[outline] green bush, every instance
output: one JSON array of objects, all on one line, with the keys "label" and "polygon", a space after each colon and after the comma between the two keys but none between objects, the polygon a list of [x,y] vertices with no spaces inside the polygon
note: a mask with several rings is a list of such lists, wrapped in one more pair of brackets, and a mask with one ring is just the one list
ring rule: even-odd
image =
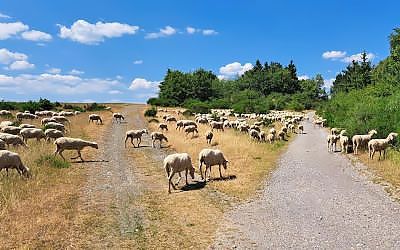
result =
[{"label": "green bush", "polygon": [[157,109],[155,107],[151,107],[151,108],[146,110],[144,114],[144,116],[149,117],[156,117],[157,113]]},{"label": "green bush", "polygon": [[88,111],[100,111],[105,109],[106,107],[105,105],[99,104],[95,102],[95,103],[88,104],[85,106],[85,110]]},{"label": "green bush", "polygon": [[193,99],[188,99],[190,100],[185,101],[183,106],[188,109],[189,109],[191,113],[209,113],[210,111],[210,106],[208,103]]}]

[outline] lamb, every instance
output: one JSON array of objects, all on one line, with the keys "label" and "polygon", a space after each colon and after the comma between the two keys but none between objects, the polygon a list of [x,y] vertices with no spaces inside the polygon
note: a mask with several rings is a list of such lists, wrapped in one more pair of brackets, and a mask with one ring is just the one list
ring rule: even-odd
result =
[{"label": "lamb", "polygon": [[148,133],[147,129],[143,129],[139,130],[130,130],[126,132],[125,145],[125,149],[126,147],[126,143],[129,137],[131,141],[131,143],[134,147],[134,148],[136,147],[134,143],[133,144],[133,139],[137,139],[136,140],[138,143],[138,148],[139,146],[140,148],[141,138],[143,134],[148,134]]},{"label": "lamb", "polygon": [[251,129],[249,132],[250,139],[251,138],[258,140],[260,139],[260,136],[258,131],[254,129]]},{"label": "lamb", "polygon": [[396,137],[398,137],[398,133],[393,133],[393,132],[389,134],[386,139],[373,139],[368,142],[369,156],[372,160],[376,151],[379,151],[380,154],[379,159],[380,159],[382,154],[381,151],[383,151],[383,157],[385,160],[386,156],[386,150],[390,145],[391,142],[395,140]]},{"label": "lamb", "polygon": [[65,159],[62,153],[65,150],[77,150],[79,156],[75,157],[74,157],[70,159],[75,159],[80,158],[83,163],[85,161],[84,160],[81,155],[81,150],[85,148],[86,147],[91,147],[97,149],[98,149],[98,144],[94,142],[86,141],[78,138],[60,137],[54,141],[55,146],[56,144],[56,149],[54,153],[55,157],[58,154],[62,157],[65,162]]},{"label": "lamb", "polygon": [[[165,157],[164,162],[164,167],[168,178],[168,182],[169,186],[168,189],[168,193],[171,193],[171,184],[174,190],[176,190],[176,189],[175,185],[178,185],[180,180],[181,180],[181,172],[185,170],[186,184],[187,186],[188,184],[188,172],[193,180],[194,178],[194,174],[195,170],[192,164],[192,162],[190,156],[186,153],[175,153],[177,154],[172,154]],[[176,184],[172,184],[172,180],[173,176],[177,173],[179,174],[179,178]]]},{"label": "lamb", "polygon": [[63,124],[52,122],[48,122],[45,126],[46,129],[56,129],[60,131],[65,132],[65,126]]},{"label": "lamb", "polygon": [[265,142],[266,140],[266,135],[264,131],[261,131],[259,134],[259,140]]},{"label": "lamb", "polygon": [[208,132],[207,130],[206,137],[207,144],[211,144],[211,142],[213,138],[213,134],[211,130],[209,130]]},{"label": "lamb", "polygon": [[27,124],[20,124],[19,128],[23,129],[24,128],[36,128],[36,126],[35,125]]},{"label": "lamb", "polygon": [[10,134],[14,135],[18,135],[20,133],[21,129],[20,127],[11,126],[8,126],[1,128],[1,132]]},{"label": "lamb", "polygon": [[46,129],[44,133],[46,138],[46,141],[50,141],[51,139],[55,139],[53,140],[60,138],[60,137],[64,137],[64,133],[61,131],[54,129]]},{"label": "lamb", "polygon": [[102,120],[100,116],[96,114],[93,114],[89,115],[89,123],[92,122],[96,121],[96,124],[103,124]]},{"label": "lamb", "polygon": [[155,141],[160,141],[160,149],[161,147],[162,142],[164,139],[167,143],[168,141],[167,137],[163,134],[159,132],[153,132],[152,134],[151,132],[152,146],[154,149],[155,147]]},{"label": "lamb", "polygon": [[329,136],[328,134],[327,141],[328,151],[335,152],[336,150],[336,146],[337,142],[340,138],[340,136],[334,134],[330,134]]},{"label": "lamb", "polygon": [[300,124],[299,126],[298,124],[297,130],[298,128],[298,133],[301,134],[305,133],[304,132],[304,126]]},{"label": "lamb", "polygon": [[184,131],[186,134],[187,137],[191,132],[192,134],[193,137],[195,132],[198,134],[198,132],[197,127],[196,127],[192,125],[185,127]]},{"label": "lamb", "polygon": [[5,168],[8,176],[8,169],[16,169],[18,173],[22,176],[22,175],[28,178],[29,177],[31,176],[30,169],[23,164],[21,159],[19,155],[16,153],[6,150],[0,150],[0,171]]},{"label": "lamb", "polygon": [[[228,161],[225,157],[222,151],[215,149],[203,149],[199,154],[199,172],[200,170],[202,180],[206,180],[204,179],[207,178],[207,169],[210,169],[210,176],[211,174],[211,167],[215,165],[219,165],[219,171],[220,177],[222,180],[221,165],[222,165],[224,169],[227,169],[227,165]],[[204,176],[203,177],[202,166],[203,162],[205,164],[206,168],[204,172]]]},{"label": "lamb", "polygon": [[346,130],[342,130],[339,135],[339,140],[341,147],[341,151],[342,153],[346,153],[347,155],[348,151],[349,143],[349,138],[343,134],[347,133],[346,132]]},{"label": "lamb", "polygon": [[224,125],[223,127],[224,123],[223,122],[219,122],[213,121],[210,123],[211,130],[213,131],[214,129],[219,130],[225,131],[224,130]]},{"label": "lamb", "polygon": [[267,135],[267,140],[271,145],[275,140],[275,134],[271,133]]},{"label": "lamb", "polygon": [[117,123],[119,122],[120,123],[126,118],[120,113],[113,113],[113,120],[114,118]]},{"label": "lamb", "polygon": [[21,146],[27,147],[27,146],[21,138],[22,137],[16,136],[18,135],[13,135],[5,133],[0,133],[0,139],[4,141],[7,146],[11,145],[16,146],[23,145]]},{"label": "lamb", "polygon": [[38,142],[39,140],[46,137],[45,134],[42,129],[32,128],[25,128],[20,131],[20,135],[21,135],[25,143],[27,143],[28,139],[36,138]]},{"label": "lamb", "polygon": [[354,135],[352,138],[353,148],[354,148],[353,152],[355,155],[358,154],[358,148],[363,145],[368,143],[377,132],[376,130],[370,130],[367,135]]},{"label": "lamb", "polygon": [[0,150],[5,150],[6,146],[5,142],[1,139],[0,140]]},{"label": "lamb", "polygon": [[165,131],[164,130],[168,131],[168,125],[164,123],[160,123],[158,127],[161,131]]}]

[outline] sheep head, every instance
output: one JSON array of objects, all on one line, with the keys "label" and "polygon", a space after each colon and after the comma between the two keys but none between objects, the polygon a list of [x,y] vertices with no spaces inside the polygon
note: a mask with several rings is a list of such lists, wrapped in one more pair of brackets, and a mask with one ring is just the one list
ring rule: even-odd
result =
[{"label": "sheep head", "polygon": [[397,136],[398,138],[398,133],[390,133],[387,138],[389,141],[393,141]]},{"label": "sheep head", "polygon": [[368,133],[369,135],[373,135],[377,134],[377,131],[373,129],[374,130],[369,131]]}]

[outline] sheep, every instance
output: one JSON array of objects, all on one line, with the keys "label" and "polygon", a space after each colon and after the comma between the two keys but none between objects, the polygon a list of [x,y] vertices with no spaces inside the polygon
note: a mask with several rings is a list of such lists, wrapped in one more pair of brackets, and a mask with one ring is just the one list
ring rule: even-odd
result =
[{"label": "sheep", "polygon": [[114,118],[117,123],[119,123],[117,122],[121,123],[123,119],[124,121],[125,119],[125,117],[120,113],[113,113],[113,120]]},{"label": "sheep", "polygon": [[58,122],[54,119],[52,118],[43,118],[41,121],[41,125],[45,125],[50,122],[56,122],[54,123]]},{"label": "sheep", "polygon": [[258,126],[258,127],[263,125],[263,122],[259,121],[261,122],[255,122],[254,125],[257,126]]},{"label": "sheep", "polygon": [[175,121],[173,122],[177,122],[177,119],[175,117],[171,116],[168,117],[164,120],[169,123],[170,122]]},{"label": "sheep", "polygon": [[294,124],[289,124],[288,126],[288,130],[292,133],[294,133],[295,129],[295,128]]},{"label": "sheep", "polygon": [[13,126],[14,124],[14,122],[8,121],[4,121],[0,122],[0,129],[8,126]]},{"label": "sheep", "polygon": [[283,129],[283,127],[278,133],[277,135],[280,140],[285,140],[285,137],[286,133]]},{"label": "sheep", "polygon": [[213,138],[213,134],[211,130],[209,130],[208,132],[207,130],[206,136],[205,134],[207,144],[211,144],[211,142]]},{"label": "sheep", "polygon": [[56,129],[46,129],[44,133],[46,138],[46,141],[50,141],[51,139],[55,139],[53,140],[60,138],[60,137],[64,137],[64,133],[63,132]]},{"label": "sheep", "polygon": [[0,150],[5,150],[6,147],[6,143],[1,139],[0,140]]},{"label": "sheep", "polygon": [[262,130],[257,126],[255,125],[251,125],[250,128],[250,130],[255,130],[259,132]]},{"label": "sheep", "polygon": [[23,145],[21,146],[27,147],[27,146],[21,138],[22,137],[16,136],[18,135],[13,135],[5,133],[0,133],[0,139],[4,141],[7,146],[11,145],[16,146]]},{"label": "sheep", "polygon": [[339,135],[339,140],[341,147],[341,151],[342,153],[346,153],[347,155],[348,151],[349,143],[349,138],[343,134],[347,133],[346,132],[346,130],[342,130]]},{"label": "sheep", "polygon": [[53,116],[52,119],[54,119],[56,122],[64,125],[67,124],[70,126],[70,122],[69,119],[68,119],[64,116],[60,116],[60,115],[58,116]]},{"label": "sheep", "polygon": [[242,124],[238,126],[238,130],[241,132],[248,132],[249,130],[249,126],[244,124]]},{"label": "sheep", "polygon": [[62,111],[60,112],[59,112],[58,116],[73,116],[76,114],[74,112],[66,111]]},{"label": "sheep", "polygon": [[327,136],[327,141],[328,151],[335,152],[336,150],[336,146],[337,142],[340,138],[340,136],[333,134],[331,134]]},{"label": "sheep", "polygon": [[65,132],[65,126],[63,124],[52,122],[48,122],[45,126],[46,129],[56,129],[60,131]]},{"label": "sheep", "polygon": [[74,111],[74,115],[78,115],[82,112],[79,111]]},{"label": "sheep", "polygon": [[304,132],[304,126],[300,124],[299,126],[298,124],[297,130],[298,128],[298,133],[301,134],[305,133]]},{"label": "sheep", "polygon": [[86,141],[78,138],[60,137],[54,141],[55,146],[56,144],[56,149],[54,153],[54,157],[58,154],[62,157],[65,162],[65,159],[62,153],[65,150],[77,150],[78,156],[76,157],[71,158],[72,160],[75,159],[80,158],[83,163],[85,161],[84,160],[81,155],[81,150],[86,147],[91,147],[97,149],[98,149],[98,144],[94,142]]},{"label": "sheep", "polygon": [[39,140],[46,137],[45,134],[42,129],[32,128],[25,128],[20,131],[20,135],[21,135],[25,143],[27,143],[28,139],[35,138],[38,140],[36,141],[41,141]]},{"label": "sheep", "polygon": [[8,169],[16,169],[18,173],[22,176],[22,175],[28,178],[29,177],[31,176],[30,169],[23,164],[21,159],[19,155],[16,153],[6,150],[0,150],[0,172],[2,169],[6,169],[7,175],[8,177]]},{"label": "sheep", "polygon": [[214,129],[219,130],[225,131],[224,130],[224,125],[223,127],[224,123],[223,122],[219,122],[213,121],[210,123],[211,130],[213,131]]},{"label": "sheep", "polygon": [[[202,181],[203,179],[204,181],[207,176],[207,170],[209,167],[210,171],[209,170],[211,176],[211,167],[215,165],[219,165],[219,171],[220,177],[222,180],[221,165],[222,165],[224,169],[227,169],[227,165],[228,161],[225,157],[222,151],[215,149],[203,149],[199,154],[199,172],[200,170]],[[203,177],[202,166],[203,162],[205,164],[206,168],[204,172],[204,176]]]},{"label": "sheep", "polygon": [[250,139],[251,138],[258,140],[260,139],[259,132],[257,130],[253,129],[252,128],[249,132]]},{"label": "sheep", "polygon": [[[179,185],[178,184],[181,179],[181,172],[185,170],[186,184],[187,186],[188,184],[188,172],[193,180],[195,178],[194,175],[195,170],[192,164],[192,162],[190,156],[186,153],[176,153],[174,154],[168,155],[163,161],[168,180],[168,193],[171,193],[171,184],[174,190],[176,190],[176,189],[175,185]],[[173,183],[172,185],[172,180],[173,176],[177,173],[179,174],[179,178],[176,184],[174,185]]]},{"label": "sheep", "polygon": [[331,128],[330,133],[331,131],[331,135],[338,135],[339,133],[339,129],[337,128]]},{"label": "sheep", "polygon": [[367,144],[377,132],[376,130],[370,130],[367,135],[354,135],[352,138],[353,148],[354,148],[353,152],[356,156],[358,153],[358,148],[364,144]]},{"label": "sheep", "polygon": [[196,122],[202,124],[207,124],[208,122],[207,118],[203,117],[200,117],[196,119]]},{"label": "sheep", "polygon": [[35,125],[27,124],[20,124],[19,128],[23,129],[24,128],[36,128],[36,126]]},{"label": "sheep", "polygon": [[275,134],[271,133],[267,135],[267,140],[271,145],[275,140]]},{"label": "sheep", "polygon": [[28,113],[23,113],[19,112],[16,114],[16,118],[19,120],[25,119],[29,119],[34,120],[32,119],[37,119],[38,117],[39,116]]},{"label": "sheep", "polygon": [[266,140],[266,135],[264,131],[261,131],[259,134],[259,140],[263,142],[267,141]]},{"label": "sheep", "polygon": [[379,151],[380,154],[379,159],[380,159],[382,154],[381,151],[383,151],[383,157],[385,160],[386,156],[386,150],[389,146],[390,143],[395,140],[395,139],[398,135],[398,133],[390,133],[387,137],[386,139],[373,139],[368,142],[369,156],[372,160],[376,151]]},{"label": "sheep", "polygon": [[193,137],[195,132],[198,134],[198,132],[197,127],[196,127],[192,125],[188,126],[184,128],[184,131],[186,134],[187,137],[191,132]]},{"label": "sheep", "polygon": [[164,130],[168,131],[168,125],[164,123],[160,123],[158,127],[161,131],[165,131]]},{"label": "sheep", "polygon": [[195,121],[189,120],[184,120],[183,123],[183,128],[187,127],[188,126],[193,126],[197,128],[197,125]]},{"label": "sheep", "polygon": [[10,134],[14,135],[18,135],[20,133],[21,129],[20,127],[11,126],[8,126],[1,128],[1,132]]},{"label": "sheep", "polygon": [[167,143],[168,141],[167,137],[163,134],[159,132],[153,132],[152,134],[151,132],[152,146],[154,149],[155,147],[155,141],[160,141],[160,149],[161,147],[162,142],[164,139]]},{"label": "sheep", "polygon": [[12,116],[12,113],[10,111],[6,110],[0,110],[0,116]]},{"label": "sheep", "polygon": [[274,134],[275,136],[276,132],[277,132],[275,128],[272,128],[269,130],[269,134]]},{"label": "sheep", "polygon": [[96,121],[96,123],[97,125],[100,121],[100,124],[103,124],[103,122],[100,116],[96,114],[92,114],[90,115],[89,116],[89,123],[92,122]]},{"label": "sheep", "polygon": [[133,144],[133,139],[137,139],[136,140],[138,143],[138,147],[140,147],[141,139],[141,138],[143,134],[148,134],[148,133],[147,129],[143,129],[139,130],[130,130],[126,132],[125,143],[125,149],[126,147],[126,142],[130,137],[131,143],[134,147],[134,148],[136,147],[134,143]]}]

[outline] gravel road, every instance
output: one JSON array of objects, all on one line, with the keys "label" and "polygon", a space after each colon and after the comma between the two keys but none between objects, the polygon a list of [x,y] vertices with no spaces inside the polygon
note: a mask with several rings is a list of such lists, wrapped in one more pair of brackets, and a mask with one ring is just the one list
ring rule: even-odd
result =
[{"label": "gravel road", "polygon": [[282,155],[277,169],[266,183],[265,188],[260,193],[259,197],[234,209],[225,216],[226,223],[218,230],[215,242],[210,249],[285,249],[289,248],[304,249],[400,249],[400,204],[391,200],[381,185],[374,184],[357,170],[363,166],[355,166],[345,157],[338,153],[328,153],[326,147],[326,132],[322,129],[314,128],[310,122],[304,122],[306,134],[298,136],[290,145],[286,153]]}]

